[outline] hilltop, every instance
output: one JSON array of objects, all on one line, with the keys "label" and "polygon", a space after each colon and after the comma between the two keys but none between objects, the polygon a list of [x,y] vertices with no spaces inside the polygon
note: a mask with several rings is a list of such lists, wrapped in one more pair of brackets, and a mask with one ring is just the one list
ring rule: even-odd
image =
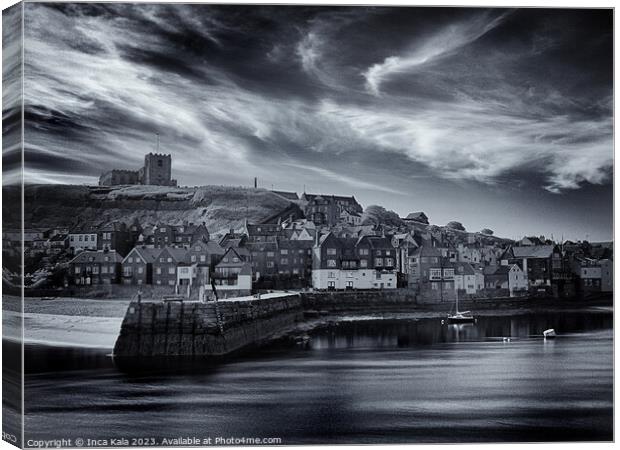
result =
[{"label": "hilltop", "polygon": [[[230,229],[241,230],[246,217],[249,223],[258,223],[283,210],[293,203],[301,203],[276,192],[261,188],[210,185],[191,187],[177,187],[148,185],[110,186],[56,185],[26,185],[25,190],[25,228],[38,228],[69,227],[92,221],[108,223],[117,220],[128,224],[137,219],[142,225],[155,223],[180,224],[184,222],[205,223],[212,234],[220,234]],[[467,242],[473,236],[477,242],[502,245],[511,242],[500,237],[451,229],[444,226],[429,225],[410,222],[407,227],[424,234],[429,232],[437,237],[447,237],[452,243]],[[4,186],[3,213],[5,228],[19,228],[20,210],[15,206],[20,204],[20,192],[17,186]],[[398,219],[401,224],[397,229],[402,229],[405,223]]]},{"label": "hilltop", "polygon": [[[70,185],[27,185],[25,189],[25,227],[50,227],[71,226],[90,221],[98,221],[109,222],[117,220],[129,223],[136,219],[143,224],[160,222],[180,225],[184,221],[199,223],[204,222],[212,233],[222,232],[230,228],[241,229],[246,218],[250,222],[259,222],[280,211],[290,205],[290,201],[279,195],[265,189],[225,186],[203,186],[182,188],[144,185],[107,187]],[[3,218],[6,227],[19,227],[19,187],[4,187]]]}]

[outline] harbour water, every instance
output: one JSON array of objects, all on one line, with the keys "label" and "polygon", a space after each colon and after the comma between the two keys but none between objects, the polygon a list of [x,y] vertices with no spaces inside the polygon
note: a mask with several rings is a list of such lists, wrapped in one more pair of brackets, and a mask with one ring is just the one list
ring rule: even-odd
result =
[{"label": "harbour water", "polygon": [[[613,319],[611,309],[593,309],[584,311],[523,314],[516,316],[481,316],[474,325],[447,325],[439,319],[382,319],[348,320],[327,324],[314,330],[306,344],[277,343],[249,354],[214,363],[180,360],[136,368],[118,368],[106,351],[28,346],[26,353],[26,441],[42,439],[153,439],[159,444],[163,438],[279,438],[282,444],[481,442],[613,440]],[[545,328],[556,328],[558,339],[545,341],[541,336]]]}]

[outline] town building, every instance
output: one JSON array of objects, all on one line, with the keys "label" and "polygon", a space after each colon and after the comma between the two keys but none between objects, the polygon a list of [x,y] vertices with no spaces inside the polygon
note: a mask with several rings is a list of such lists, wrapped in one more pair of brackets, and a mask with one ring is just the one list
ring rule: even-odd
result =
[{"label": "town building", "polygon": [[509,265],[491,266],[486,267],[484,276],[485,288],[492,290],[503,289],[508,290],[510,297],[514,296],[519,293],[523,293],[527,291],[529,286],[527,275],[518,264],[507,264]]},{"label": "town building", "polygon": [[114,284],[119,282],[121,269],[121,264],[123,259],[115,250],[83,250],[69,262],[71,277],[75,285],[85,285]]},{"label": "town building", "polygon": [[243,256],[239,254],[235,248],[230,247],[215,267],[213,275],[213,283],[216,287],[216,291],[234,291],[239,294],[250,294],[252,287],[252,265]]},{"label": "town building", "polygon": [[501,265],[508,265],[517,264],[523,271],[526,275],[531,287],[540,286],[551,286],[555,271],[558,277],[563,276],[564,271],[562,254],[558,246],[554,245],[528,245],[526,246],[512,246],[508,248],[500,258]]},{"label": "town building", "polygon": [[134,247],[122,261],[122,284],[147,285],[153,284],[153,265],[157,259],[162,250],[153,248],[139,247]]},{"label": "town building", "polygon": [[484,275],[482,270],[474,268],[470,263],[459,262],[454,264],[454,281],[455,289],[460,292],[467,295],[474,295],[484,288]]},{"label": "town building", "polygon": [[340,220],[347,223],[347,224],[355,226],[360,225],[362,221],[362,217],[360,213],[353,211],[349,211],[345,209],[343,209],[340,214]]},{"label": "town building", "polygon": [[364,211],[362,207],[353,196],[345,196],[323,195],[311,194],[303,193],[301,197],[301,204],[303,205],[305,217],[313,222],[318,226],[326,226],[331,227],[338,223],[341,219],[341,215],[343,211],[347,211],[351,214],[359,214],[361,223],[361,213]]},{"label": "town building", "polygon": [[117,221],[113,221],[97,228],[97,249],[104,250],[114,250],[121,255],[126,255],[133,246],[135,242],[132,241],[130,233],[125,223]]},{"label": "town building", "polygon": [[178,283],[177,273],[177,269],[180,264],[187,262],[188,252],[182,248],[168,247],[163,247],[153,264],[153,285],[174,286]]},{"label": "town building", "polygon": [[417,223],[429,225],[429,220],[427,216],[424,212],[414,212],[409,214],[403,219],[403,220],[409,223]]},{"label": "town building", "polygon": [[313,248],[312,279],[312,286],[316,289],[322,290],[361,289],[393,289],[397,287],[397,276],[394,269],[396,257],[394,248],[392,248],[390,238],[375,236],[365,236],[361,238],[340,238],[331,233],[319,237]]},{"label": "town building", "polygon": [[84,250],[98,250],[98,231],[94,226],[85,224],[75,228],[69,232],[69,250],[74,254],[75,254]]}]

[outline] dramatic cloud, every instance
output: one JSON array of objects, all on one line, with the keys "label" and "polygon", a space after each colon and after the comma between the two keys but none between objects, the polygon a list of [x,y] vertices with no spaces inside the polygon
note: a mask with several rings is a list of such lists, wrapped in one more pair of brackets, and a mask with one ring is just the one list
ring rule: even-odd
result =
[{"label": "dramatic cloud", "polygon": [[395,74],[414,74],[416,68],[433,62],[440,58],[449,56],[463,47],[479,38],[500,24],[508,12],[490,19],[490,14],[486,12],[465,21],[451,24],[444,27],[435,34],[415,41],[412,49],[403,56],[389,56],[381,64],[375,64],[364,73],[368,90],[374,94],[379,95],[380,85],[384,80]]},{"label": "dramatic cloud", "polygon": [[[174,175],[183,184],[249,184],[255,175],[267,186],[300,191],[303,185],[336,193],[352,193],[378,204],[384,195],[386,206],[406,214],[412,190],[459,196],[468,191],[479,205],[487,195],[536,196],[550,203],[555,198],[602,187],[609,191],[613,164],[612,71],[612,13],[607,10],[501,10],[438,8],[231,6],[91,3],[87,4],[25,4],[25,119],[26,177],[33,182],[95,183],[100,172],[115,167],[139,168],[145,154],[156,149],[156,132],[161,136],[160,151],[172,153]],[[438,208],[441,199],[430,194],[426,208]]]}]

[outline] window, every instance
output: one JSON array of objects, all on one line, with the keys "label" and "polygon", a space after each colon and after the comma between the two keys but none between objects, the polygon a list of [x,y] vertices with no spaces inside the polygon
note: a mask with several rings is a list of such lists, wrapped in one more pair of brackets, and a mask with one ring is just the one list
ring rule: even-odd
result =
[{"label": "window", "polygon": [[157,275],[158,274],[161,274],[162,272],[162,270],[159,266],[156,270]]},{"label": "window", "polygon": [[389,256],[390,254],[390,250],[386,250],[385,252],[385,256]]},{"label": "window", "polygon": [[336,248],[327,248],[327,255],[336,255]]},{"label": "window", "polygon": [[201,249],[201,247],[199,246],[195,246],[194,249],[196,251],[200,251]]},{"label": "window", "polygon": [[172,286],[175,285],[175,281],[174,280],[170,280],[169,279],[168,284]]},{"label": "window", "polygon": [[390,267],[393,266],[393,259],[391,258],[385,258],[385,265]]},{"label": "window", "polygon": [[95,274],[99,274],[99,266],[96,265],[94,266],[93,267],[92,273]]},{"label": "window", "polygon": [[444,269],[443,272],[445,278],[449,278],[450,279],[454,277],[454,269],[450,268],[448,269]]},{"label": "window", "polygon": [[[108,267],[104,265],[103,267],[102,265],[101,272],[103,274],[107,274],[108,272]],[[126,269],[131,269],[130,267],[126,267]]]},{"label": "window", "polygon": [[383,259],[381,258],[375,258],[375,267],[379,267],[383,266]]},{"label": "window", "polygon": [[346,284],[347,287],[349,288],[353,288],[353,281],[347,281]]},{"label": "window", "polygon": [[267,253],[267,257],[274,257],[275,255],[276,254],[272,251],[268,251]]},{"label": "window", "polygon": [[113,266],[109,266],[109,272],[110,274],[114,274],[115,272],[115,267]]},{"label": "window", "polygon": [[201,262],[205,262],[206,260],[206,256],[204,255],[200,255],[200,260]]},{"label": "window", "polygon": [[421,257],[420,260],[421,263],[428,263],[428,257]]},{"label": "window", "polygon": [[80,274],[81,271],[79,266],[76,266],[75,268],[75,272],[76,274]]},{"label": "window", "polygon": [[440,280],[441,278],[441,269],[430,269],[430,274],[429,278],[432,280]]},{"label": "window", "polygon": [[107,256],[105,256],[104,259],[105,262],[108,262],[109,261],[109,257]]},{"label": "window", "polygon": [[167,260],[168,263],[171,263],[172,262],[172,258],[170,257],[168,257]]},{"label": "window", "polygon": [[376,253],[377,256],[381,256],[381,250],[377,250]]},{"label": "window", "polygon": [[[133,273],[131,265],[123,268],[123,274],[126,276],[132,276]],[[104,266],[102,272],[105,273],[107,272],[107,267]]]},{"label": "window", "polygon": [[363,259],[361,260],[360,261],[360,268],[367,268],[368,266],[368,261],[364,259]]},{"label": "window", "polygon": [[196,255],[191,255],[191,259],[190,257],[191,262],[196,262]]},{"label": "window", "polygon": [[175,274],[175,269],[174,267],[170,267],[169,269],[168,267],[168,274]]},{"label": "window", "polygon": [[434,282],[432,283],[431,284],[431,289],[434,290],[438,290],[438,283]]},{"label": "window", "polygon": [[161,280],[157,280],[156,283],[157,285],[161,285]]},{"label": "window", "polygon": [[287,255],[288,253],[288,249],[281,249],[280,251],[281,255]]},{"label": "window", "polygon": [[133,263],[133,257],[129,257],[128,260],[129,263]]},{"label": "window", "polygon": [[328,283],[328,287],[335,288],[335,282],[333,281],[329,281]]},{"label": "window", "polygon": [[239,258],[235,256],[235,257],[232,258],[232,260],[234,263],[238,263],[239,262]]},{"label": "window", "polygon": [[274,262],[272,261],[268,261],[266,264],[267,267],[269,268],[273,268],[274,266]]},{"label": "window", "polygon": [[280,264],[284,265],[288,264],[288,258],[281,258],[280,263]]},{"label": "window", "polygon": [[160,256],[159,261],[161,263],[165,262],[165,260],[162,256],[161,258]]},{"label": "window", "polygon": [[141,266],[138,267],[138,272],[139,274],[143,274],[143,267]]},{"label": "window", "polygon": [[337,266],[336,262],[337,261],[333,259],[329,259],[328,261],[327,259],[327,267],[335,267]]},{"label": "window", "polygon": [[82,242],[83,241],[83,237],[81,234],[79,237],[79,241]]},{"label": "window", "polygon": [[328,272],[328,278],[335,278],[335,272]]}]

